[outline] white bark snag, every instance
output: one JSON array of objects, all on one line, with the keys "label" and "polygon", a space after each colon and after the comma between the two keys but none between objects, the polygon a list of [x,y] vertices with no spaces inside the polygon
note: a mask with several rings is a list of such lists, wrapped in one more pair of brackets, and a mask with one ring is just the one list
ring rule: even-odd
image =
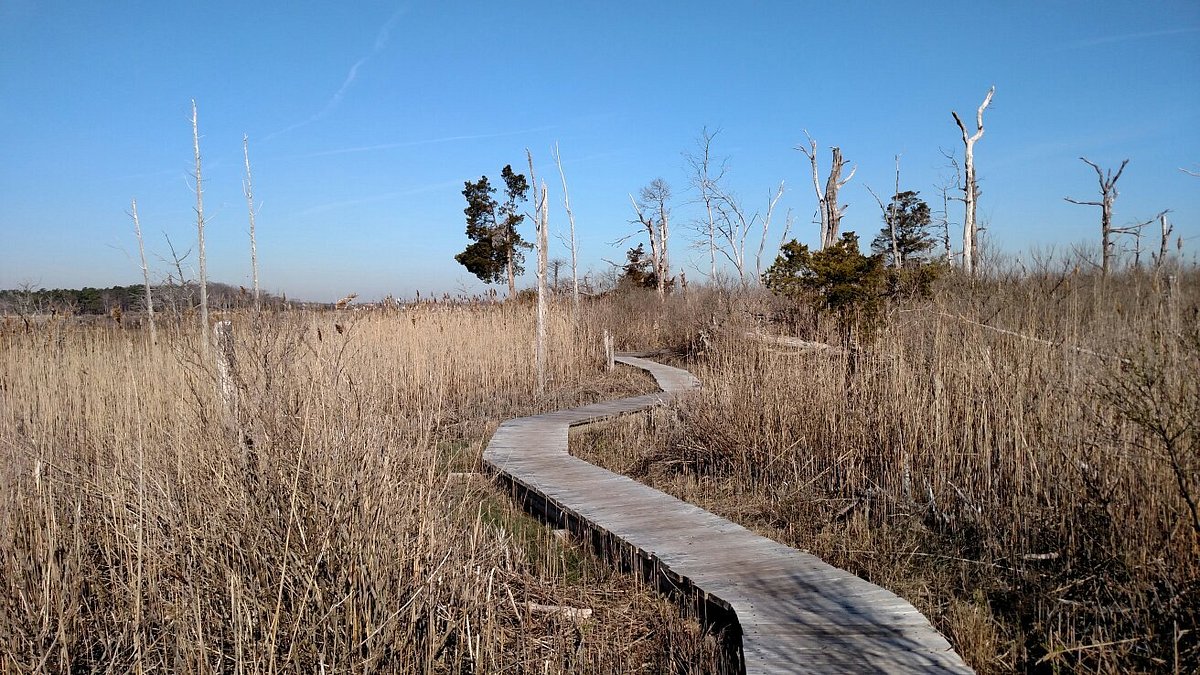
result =
[{"label": "white bark snag", "polygon": [[825,203],[825,199],[820,186],[816,141],[804,130],[809,142],[809,147],[799,146],[796,147],[810,160],[814,192],[818,202],[820,234],[820,244],[823,249],[827,240],[828,220],[828,214]]},{"label": "white bark snag", "polygon": [[904,263],[900,253],[896,230],[897,211],[898,205],[897,200],[900,193],[900,156],[898,153],[895,157],[895,185],[892,199],[888,207],[886,216],[888,223],[891,242],[893,267],[898,268],[902,268]]},{"label": "white bark snag", "polygon": [[651,247],[651,258],[656,276],[657,292],[661,301],[665,301],[665,297],[670,267],[668,255],[669,229],[669,209],[667,205],[671,195],[670,189],[666,182],[661,179],[656,179],[640,191],[640,200],[635,200],[631,194],[630,199],[639,223],[646,229]]},{"label": "white bark snag", "polygon": [[955,111],[952,111],[952,116],[961,132],[965,148],[964,155],[965,172],[964,197],[965,208],[963,242],[963,269],[968,274],[973,274],[977,265],[978,252],[976,216],[978,192],[974,159],[974,144],[984,135],[983,114],[993,98],[995,87],[992,86],[977,111],[976,122],[976,131],[969,136],[966,127]]},{"label": "white bark snag", "polygon": [[156,345],[156,329],[150,280],[145,254],[142,234],[136,206],[136,199],[132,199],[131,204],[131,214],[138,242],[140,259],[144,282],[145,294],[145,304],[151,337],[151,343]]},{"label": "white bark snag", "polygon": [[733,265],[737,272],[740,284],[743,289],[748,288],[748,263],[746,257],[746,242],[753,228],[761,219],[761,235],[756,260],[757,283],[761,283],[762,265],[762,258],[774,209],[784,193],[784,185],[782,181],[777,189],[768,195],[766,212],[756,212],[749,216],[736,197],[719,186],[713,186],[716,209],[719,215],[716,221],[716,231],[722,241],[718,249]]},{"label": "white bark snag", "polygon": [[194,99],[192,99],[192,121],[195,173],[196,212],[197,218],[200,304],[201,333],[202,351],[207,358],[209,350],[206,259],[204,233],[203,194],[201,171],[201,156],[199,147],[198,134],[197,106]]},{"label": "white bark snag", "polygon": [[853,166],[844,180],[840,177],[845,164],[840,148],[835,146],[831,148],[832,154],[832,165],[823,191],[820,184],[816,141],[805,131],[809,144],[807,148],[802,145],[796,147],[810,160],[814,190],[818,202],[820,223],[821,246],[822,250],[837,243],[841,218],[844,216],[846,206],[838,204],[838,193],[853,177],[857,169]]},{"label": "white bark snag", "polygon": [[769,201],[767,210],[763,222],[762,234],[756,258],[756,277],[758,286],[762,286],[762,273],[763,275],[762,263],[766,240],[775,207],[783,195],[785,190],[785,182],[781,181],[774,195]]},{"label": "white bark snag", "polygon": [[538,211],[539,220],[537,229],[538,267],[537,278],[538,288],[537,311],[537,374],[539,395],[544,395],[546,386],[547,338],[546,318],[548,230],[547,186],[543,183],[541,189]]},{"label": "white bark snag", "polygon": [[565,210],[568,217],[570,228],[570,239],[572,282],[573,317],[577,320],[580,306],[580,299],[577,258],[577,243],[575,229],[575,222],[569,200],[569,194],[564,172],[562,166],[561,157],[557,142],[555,148],[555,159],[562,183],[564,192],[563,201]]},{"label": "white bark snag", "polygon": [[717,246],[716,241],[717,230],[714,212],[714,205],[717,199],[716,193],[725,172],[725,164],[722,160],[720,169],[714,178],[712,164],[711,145],[718,132],[709,132],[705,126],[697,140],[699,155],[685,154],[685,158],[692,169],[691,183],[699,192],[706,211],[708,247],[710,255],[710,280],[715,279],[717,274],[716,261]]},{"label": "white bark snag", "polygon": [[546,371],[546,329],[545,320],[546,310],[547,278],[548,218],[547,189],[544,183],[539,188],[535,178],[532,155],[528,148],[526,149],[531,181],[534,192],[537,264],[537,307],[535,353],[537,393],[542,396],[545,392]]},{"label": "white bark snag", "polygon": [[255,223],[256,215],[254,205],[251,170],[248,154],[248,137],[244,133],[243,140],[243,145],[246,175],[246,179],[244,183],[244,193],[247,201],[249,218],[249,231],[251,251],[252,273],[254,306],[256,310],[260,308],[260,293],[256,246]]},{"label": "white bark snag", "polygon": [[840,178],[844,162],[840,148],[835,146],[832,150],[832,164],[826,186],[825,199],[829,220],[827,234],[828,238],[824,246],[829,247],[834,245],[838,239],[840,223],[845,211],[845,206],[838,203],[838,195],[840,188],[850,181],[857,167],[852,168],[850,173],[844,180]]},{"label": "white bark snag", "polygon": [[943,202],[943,207],[941,220],[942,230],[942,237],[943,257],[948,266],[952,264],[952,252],[950,232],[950,224],[948,206],[949,201],[948,186],[943,184],[938,186]]},{"label": "white bark snag", "polygon": [[1159,213],[1157,217],[1160,224],[1161,239],[1159,253],[1155,263],[1157,267],[1161,267],[1167,260],[1169,254],[1168,250],[1170,237],[1173,231],[1173,225],[1168,222],[1167,215],[1170,210],[1166,210]]},{"label": "white bark snag", "polygon": [[660,297],[665,297],[665,291],[670,278],[669,273],[670,269],[668,248],[669,234],[669,211],[667,207],[667,202],[670,197],[670,191],[665,182],[660,182],[656,196],[659,214],[659,225],[658,230],[660,239],[659,244],[659,281]]},{"label": "white bark snag", "polygon": [[1079,205],[1097,206],[1101,208],[1102,248],[1102,274],[1107,277],[1111,268],[1111,260],[1113,256],[1113,241],[1112,214],[1113,204],[1118,195],[1115,185],[1129,161],[1125,159],[1114,176],[1110,168],[1106,174],[1098,165],[1081,156],[1080,160],[1092,167],[1097,174],[1101,196],[1101,202],[1088,202],[1078,201],[1068,197],[1064,198],[1068,202]]}]

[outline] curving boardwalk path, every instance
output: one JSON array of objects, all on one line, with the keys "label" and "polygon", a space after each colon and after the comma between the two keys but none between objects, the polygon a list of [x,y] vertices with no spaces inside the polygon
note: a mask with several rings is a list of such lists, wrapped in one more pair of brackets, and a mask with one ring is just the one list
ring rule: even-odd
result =
[{"label": "curving boardwalk path", "polygon": [[746,673],[971,673],[944,637],[907,601],[809,554],[787,547],[674,497],[571,456],[568,452],[569,427],[648,408],[700,385],[689,372],[633,356],[617,356],[619,362],[651,372],[663,392],[617,400],[507,421],[498,428],[483,455],[484,464],[548,519],[573,529],[664,589],[681,591],[695,599],[712,621],[720,623],[720,614],[741,639],[741,661]]}]

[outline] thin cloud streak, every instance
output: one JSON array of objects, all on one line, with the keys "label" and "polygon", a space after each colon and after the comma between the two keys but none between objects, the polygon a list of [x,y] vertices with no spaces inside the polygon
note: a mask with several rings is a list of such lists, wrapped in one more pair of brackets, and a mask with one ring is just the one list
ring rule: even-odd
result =
[{"label": "thin cloud streak", "polygon": [[310,158],[399,148],[420,146],[467,140],[477,140],[515,136],[520,135],[550,130],[554,126],[543,126],[534,128],[512,131],[485,134],[463,135],[409,141],[405,141],[327,150],[298,156],[302,158]]},{"label": "thin cloud streak", "polygon": [[390,40],[392,31],[401,18],[408,10],[408,4],[403,4],[394,12],[378,31],[371,50],[369,54],[357,60],[350,68],[342,84],[326,103],[322,109],[306,120],[291,125],[283,129],[271,133],[264,137],[264,142],[308,125],[325,117],[337,107],[351,87],[357,80],[360,69],[386,48]]},{"label": "thin cloud streak", "polygon": [[1200,32],[1200,27],[1183,28],[1159,30],[1100,37],[1076,41],[1065,44],[1055,51],[1073,50],[1124,42]]},{"label": "thin cloud streak", "polygon": [[315,205],[295,214],[295,216],[302,217],[350,206],[387,201],[396,198],[421,194],[449,187],[461,186],[462,181],[455,180],[442,182],[355,199]]}]

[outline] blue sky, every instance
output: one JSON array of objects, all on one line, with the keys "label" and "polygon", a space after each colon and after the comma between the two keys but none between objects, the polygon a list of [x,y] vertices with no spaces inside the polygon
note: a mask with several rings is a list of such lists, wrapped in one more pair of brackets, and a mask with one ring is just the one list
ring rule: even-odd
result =
[{"label": "blue sky", "polygon": [[997,246],[1013,254],[1098,240],[1098,209],[1069,205],[1062,198],[1095,199],[1096,177],[1079,156],[1113,168],[1129,157],[1114,218],[1122,225],[1169,208],[1190,257],[1200,244],[1200,180],[1178,170],[1200,168],[1200,2],[809,3],[794,2],[270,3],[77,3],[4,0],[0,13],[0,289],[27,282],[46,287],[108,286],[140,280],[128,201],[136,197],[155,277],[166,278],[164,232],[185,249],[194,239],[190,99],[199,105],[210,279],[249,285],[250,273],[241,155],[242,134],[248,134],[257,200],[260,266],[264,289],[325,301],[355,291],[364,298],[484,288],[452,259],[465,246],[462,183],[510,164],[523,171],[527,147],[551,189],[551,228],[567,226],[550,148],[560,143],[579,232],[583,268],[601,271],[624,250],[608,244],[632,230],[628,194],[660,176],[675,190],[673,260],[699,279],[708,255],[688,248],[684,223],[697,217],[683,158],[704,126],[720,130],[713,151],[728,158],[730,185],[754,211],[782,179],[788,186],[779,213],[792,208],[801,241],[816,240],[815,203],[807,159],[795,149],[807,129],[822,147],[822,172],[837,144],[858,173],[842,193],[849,208],[842,227],[871,235],[880,227],[879,211],[865,185],[885,196],[893,183],[893,155],[902,154],[902,186],[931,199],[948,170],[940,150],[963,150],[950,110],[970,119],[990,85],[997,88],[976,153],[982,192],[980,214]]}]

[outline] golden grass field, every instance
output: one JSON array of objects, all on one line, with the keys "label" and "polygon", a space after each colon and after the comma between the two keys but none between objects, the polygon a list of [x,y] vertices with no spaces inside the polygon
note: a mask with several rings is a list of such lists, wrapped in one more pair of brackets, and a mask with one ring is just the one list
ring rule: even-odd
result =
[{"label": "golden grass field", "polygon": [[[845,567],[904,596],[928,615],[978,671],[1193,672],[1200,666],[1200,526],[1193,508],[1200,495],[1200,297],[1194,272],[1184,272],[1169,296],[1161,276],[1133,273],[1106,280],[1067,271],[972,283],[948,278],[931,298],[891,307],[876,341],[852,357],[757,343],[745,336],[754,330],[829,340],[829,323],[760,293],[694,289],[665,303],[636,293],[593,300],[575,320],[568,302],[551,304],[548,389],[535,392],[533,308],[522,304],[373,311],[234,313],[234,396],[224,400],[192,316],[160,324],[157,345],[140,328],[46,317],[30,327],[9,319],[0,336],[0,672],[80,671],[518,673],[713,672],[720,659],[718,643],[667,601],[523,515],[479,472],[479,455],[495,425],[507,418],[648,391],[650,379],[627,369],[604,372],[601,332],[611,330],[620,349],[657,348],[698,375],[704,387],[662,410],[576,431],[573,451]],[[587,619],[555,608],[591,609]]]},{"label": "golden grass field", "polygon": [[[532,325],[527,308],[496,308],[485,311],[236,315],[237,415],[230,416],[191,334],[193,321],[160,328],[157,346],[142,331],[53,320],[28,333],[13,322],[0,341],[0,672],[149,671],[210,672],[663,672],[710,660],[717,647],[664,600],[558,539],[519,512],[485,479],[454,474],[477,471],[483,445],[499,420],[650,389],[652,384],[629,370],[603,374],[599,340],[576,340],[567,313],[552,315],[552,388],[541,398],[533,393]],[[585,622],[537,606],[592,609]]]}]

